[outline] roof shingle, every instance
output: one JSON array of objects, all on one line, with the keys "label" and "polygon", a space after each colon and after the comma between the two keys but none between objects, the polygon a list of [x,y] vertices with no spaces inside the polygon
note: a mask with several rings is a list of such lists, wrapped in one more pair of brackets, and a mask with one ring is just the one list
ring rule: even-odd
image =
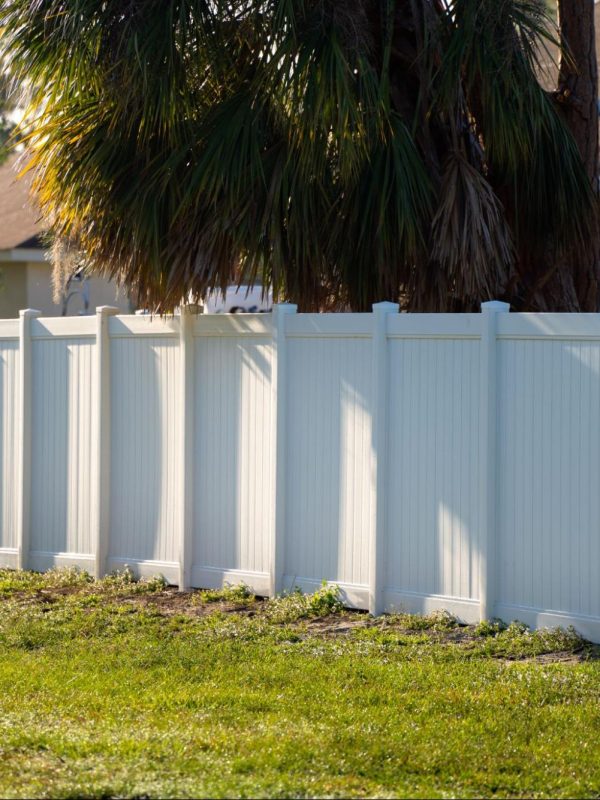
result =
[{"label": "roof shingle", "polygon": [[40,236],[43,232],[43,226],[41,222],[39,213],[33,204],[30,197],[31,175],[26,175],[17,181],[19,154],[11,155],[0,167],[0,250],[8,250],[21,247],[34,248],[41,248]]}]

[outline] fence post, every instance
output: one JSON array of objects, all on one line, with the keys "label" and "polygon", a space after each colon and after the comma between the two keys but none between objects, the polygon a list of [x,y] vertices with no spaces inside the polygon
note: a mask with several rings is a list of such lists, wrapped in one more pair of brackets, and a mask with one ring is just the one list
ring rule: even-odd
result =
[{"label": "fence post", "polygon": [[40,316],[42,312],[32,309],[28,309],[19,311],[19,351],[20,355],[18,420],[17,425],[20,454],[18,488],[20,495],[18,503],[17,542],[18,553],[17,558],[17,569],[27,569],[30,546],[31,481],[32,469],[32,435],[31,431],[32,423],[32,363],[31,340],[31,325],[33,319]]},{"label": "fence post", "polygon": [[284,567],[285,527],[285,494],[287,449],[286,444],[286,404],[287,368],[286,315],[297,313],[297,305],[284,303],[274,305],[272,315],[273,337],[273,352],[271,386],[272,420],[271,430],[273,459],[271,540],[269,566],[269,593],[271,597],[281,592],[282,588]]},{"label": "fence post", "polygon": [[388,391],[387,346],[387,318],[389,314],[398,314],[399,305],[391,302],[373,303],[373,332],[372,336],[373,358],[372,440],[373,444],[374,471],[373,482],[375,497],[370,552],[369,610],[372,615],[381,614],[384,609],[383,590],[385,562],[386,511],[387,491]]},{"label": "fence post", "polygon": [[185,305],[181,307],[179,320],[180,324],[180,402],[181,417],[180,421],[181,451],[180,466],[181,470],[180,479],[181,494],[180,501],[179,580],[179,589],[183,591],[190,588],[191,580],[193,533],[193,468],[194,410],[193,406],[194,390],[194,342],[193,331],[195,314],[191,307]]},{"label": "fence post", "polygon": [[479,585],[480,589],[480,620],[493,619],[495,606],[495,578],[497,566],[496,550],[497,498],[497,347],[496,343],[497,325],[497,313],[507,313],[510,307],[508,303],[497,301],[489,301],[481,304],[482,322],[481,353],[481,449],[483,455],[482,473],[483,481],[482,504],[482,527],[480,545]]},{"label": "fence post", "polygon": [[95,578],[99,579],[106,573],[109,548],[110,522],[110,455],[111,433],[111,393],[109,317],[117,314],[119,309],[109,306],[102,306],[96,308],[96,380],[97,406],[95,435],[96,439],[96,498],[95,565]]}]

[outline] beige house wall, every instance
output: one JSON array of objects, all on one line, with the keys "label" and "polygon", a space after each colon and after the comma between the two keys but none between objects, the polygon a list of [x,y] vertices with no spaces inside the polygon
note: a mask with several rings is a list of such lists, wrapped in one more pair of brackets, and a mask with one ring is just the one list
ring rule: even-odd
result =
[{"label": "beige house wall", "polygon": [[[41,311],[43,316],[60,316],[62,312],[62,305],[54,303],[51,279],[51,266],[46,262],[0,262],[0,318],[16,318],[21,309],[32,308]],[[89,279],[89,306],[88,313],[94,313],[97,306],[106,305],[116,306],[123,314],[131,313],[127,298],[123,292],[117,290],[115,285],[102,278],[93,277]],[[74,316],[84,312],[83,297],[77,293],[72,295],[67,307],[68,316]],[[76,284],[73,290],[78,292],[81,286]]]},{"label": "beige house wall", "polygon": [[25,265],[22,263],[8,262],[0,262],[0,319],[12,318],[18,315],[19,310],[27,307],[27,277]]},{"label": "beige house wall", "polygon": [[[43,316],[54,316],[61,315],[62,311],[61,305],[54,303],[51,279],[51,266],[46,262],[27,264],[27,295],[29,308],[34,308],[41,311]],[[102,278],[92,276],[89,280],[89,308],[88,313],[93,313],[96,307],[104,305],[110,305],[118,307],[121,313],[131,313],[127,298],[123,292],[117,290],[114,284]],[[67,312],[70,317],[84,312],[83,297],[79,294],[80,284],[74,284],[73,289],[74,293],[68,303]]]}]

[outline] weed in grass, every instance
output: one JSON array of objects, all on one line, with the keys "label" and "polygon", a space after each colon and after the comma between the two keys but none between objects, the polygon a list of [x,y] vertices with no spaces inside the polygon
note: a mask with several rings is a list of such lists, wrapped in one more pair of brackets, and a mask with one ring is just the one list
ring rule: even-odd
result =
[{"label": "weed in grass", "polygon": [[427,630],[408,630],[404,627],[398,628],[391,627],[386,620],[381,624],[365,627],[356,628],[353,632],[352,640],[359,641],[371,642],[384,647],[392,648],[403,646],[426,645],[430,643],[430,637]]},{"label": "weed in grass", "polygon": [[321,588],[312,594],[304,594],[298,589],[288,593],[284,593],[268,601],[265,608],[265,615],[272,622],[282,624],[291,623],[305,619],[326,616],[330,614],[339,613],[343,610],[339,588],[323,582]]},{"label": "weed in grass", "polygon": [[543,628],[531,632],[527,626],[519,622],[512,622],[508,627],[498,632],[495,636],[484,639],[482,652],[499,657],[519,659],[528,658],[554,653],[575,653],[589,647],[573,627],[548,629]]},{"label": "weed in grass", "polygon": [[132,570],[126,565],[123,570],[116,570],[109,575],[101,579],[98,584],[101,589],[110,593],[127,593],[138,594],[153,593],[163,591],[168,585],[166,579],[161,575],[157,575],[147,578],[137,578]]},{"label": "weed in grass", "polygon": [[155,593],[163,591],[168,585],[162,574],[148,578],[137,579],[132,570],[127,567],[120,571],[116,571],[97,581],[88,573],[75,567],[70,568],[52,569],[42,573],[5,569],[0,569],[0,597],[7,597],[17,594],[23,595],[44,592],[51,595],[55,593],[78,594],[85,592],[99,596],[103,595],[136,594]]},{"label": "weed in grass", "polygon": [[476,636],[483,637],[495,636],[504,630],[506,630],[507,625],[500,620],[495,619],[493,620],[482,620],[475,626],[473,631]]},{"label": "weed in grass", "polygon": [[408,614],[395,614],[389,615],[384,618],[390,624],[408,631],[450,631],[457,627],[458,623],[455,617],[447,611],[439,610],[428,615]]},{"label": "weed in grass", "polygon": [[302,641],[303,635],[295,628],[291,626],[285,626],[279,629],[275,634],[275,638],[277,642],[296,643]]},{"label": "weed in grass", "polygon": [[0,596],[7,596],[15,593],[36,592],[42,590],[58,590],[68,588],[84,587],[93,581],[92,575],[75,567],[57,569],[51,569],[44,573],[31,572],[22,570],[0,569]]},{"label": "weed in grass", "polygon": [[233,585],[227,584],[222,589],[206,590],[202,590],[197,593],[199,600],[204,603],[216,603],[220,602],[229,603],[235,605],[246,605],[251,602],[254,602],[255,598],[249,588],[245,584],[242,583]]},{"label": "weed in grass", "polygon": [[319,617],[341,612],[343,609],[339,587],[335,585],[328,585],[326,581],[323,581],[320,589],[313,593],[305,596],[308,598],[309,615]]},{"label": "weed in grass", "polygon": [[130,586],[136,582],[136,578],[135,574],[127,564],[122,570],[116,569],[106,576],[100,581],[104,587],[109,588],[121,589],[126,586]]},{"label": "weed in grass", "polygon": [[103,595],[97,592],[86,594],[76,595],[71,598],[72,604],[77,605],[82,608],[91,608],[99,606],[104,600]]},{"label": "weed in grass", "polygon": [[507,638],[517,638],[523,635],[526,635],[530,633],[530,629],[528,625],[518,620],[514,620],[506,627],[505,632]]},{"label": "weed in grass", "polygon": [[167,588],[168,584],[165,577],[161,574],[145,579],[140,580],[137,585],[143,587],[144,592],[152,593],[164,591]]}]

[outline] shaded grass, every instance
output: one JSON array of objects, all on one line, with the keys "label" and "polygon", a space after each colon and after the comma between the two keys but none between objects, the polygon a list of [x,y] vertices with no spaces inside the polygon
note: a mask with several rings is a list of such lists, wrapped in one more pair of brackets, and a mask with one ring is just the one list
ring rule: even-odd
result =
[{"label": "shaded grass", "polygon": [[0,572],[0,793],[3,797],[257,796],[588,797],[600,793],[600,668],[595,649],[570,630],[530,632],[522,625],[459,626],[452,617],[396,615],[374,620],[365,614],[340,610],[335,592],[327,588],[308,599],[295,595],[264,602],[241,591],[178,593],[159,580],[138,582],[124,573],[96,583],[74,571],[39,574]]}]

